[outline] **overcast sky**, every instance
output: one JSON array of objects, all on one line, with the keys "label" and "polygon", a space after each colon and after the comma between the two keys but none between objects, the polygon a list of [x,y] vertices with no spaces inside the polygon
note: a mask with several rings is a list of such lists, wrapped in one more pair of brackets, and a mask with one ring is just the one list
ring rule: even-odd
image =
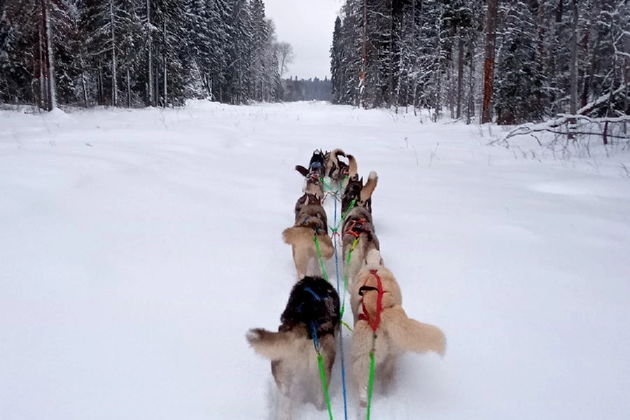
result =
[{"label": "overcast sky", "polygon": [[330,78],[330,57],[329,52],[331,45],[335,19],[343,3],[343,0],[264,0],[266,8],[266,16],[274,21],[276,28],[277,41],[289,42],[293,47],[295,57],[293,63],[289,65],[288,75],[303,78],[317,77],[322,78],[326,76]]}]

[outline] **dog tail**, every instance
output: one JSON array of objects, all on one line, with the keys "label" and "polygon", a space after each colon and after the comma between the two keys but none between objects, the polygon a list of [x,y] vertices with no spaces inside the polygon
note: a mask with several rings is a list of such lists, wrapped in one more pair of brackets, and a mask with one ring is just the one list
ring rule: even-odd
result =
[{"label": "dog tail", "polygon": [[331,156],[334,156],[338,159],[339,156],[343,156],[346,157],[346,156],[345,152],[341,149],[339,148],[337,148],[331,151]]},{"label": "dog tail", "polygon": [[349,178],[352,178],[358,175],[358,165],[356,160],[354,156],[349,154],[347,155],[349,166],[349,170],[348,175],[349,173]]},{"label": "dog tail", "polygon": [[326,259],[330,259],[334,253],[334,249],[332,241],[330,236],[323,234],[319,234],[318,237],[322,258]]},{"label": "dog tail", "polygon": [[285,243],[292,245],[296,245],[301,242],[306,242],[310,240],[312,243],[313,230],[307,227],[296,226],[285,229],[283,232],[283,239]]},{"label": "dog tail", "polygon": [[309,170],[303,166],[301,165],[296,165],[295,168],[295,170],[299,172],[302,176],[306,177],[309,173]]},{"label": "dog tail", "polygon": [[[308,246],[315,255],[315,246],[313,232],[314,232],[311,228],[299,226],[295,226],[285,229],[283,232],[283,239],[285,243],[292,245],[296,245],[300,244]],[[334,248],[330,236],[323,234],[316,235],[317,236],[320,247],[322,258],[327,259],[331,258],[334,253]]]},{"label": "dog tail", "polygon": [[368,178],[367,182],[361,190],[360,195],[360,201],[364,202],[368,200],[371,196],[377,185],[378,179],[377,173],[375,171],[371,171]]},{"label": "dog tail", "polygon": [[439,328],[429,324],[425,324],[409,318],[401,306],[397,305],[383,312],[382,325],[396,346],[404,350],[421,353],[429,351],[435,352],[443,356],[446,348],[446,339],[443,333]]},{"label": "dog tail", "polygon": [[271,360],[279,360],[287,357],[294,351],[292,346],[293,338],[289,332],[271,332],[264,329],[258,328],[256,329],[250,329],[246,336],[247,340],[255,352]]}]

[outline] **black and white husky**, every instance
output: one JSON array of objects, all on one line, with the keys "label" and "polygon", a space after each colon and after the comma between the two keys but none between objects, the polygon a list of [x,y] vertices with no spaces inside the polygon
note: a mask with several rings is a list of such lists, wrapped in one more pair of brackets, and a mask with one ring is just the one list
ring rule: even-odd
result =
[{"label": "black and white husky", "polygon": [[271,360],[271,368],[279,393],[276,419],[291,419],[293,402],[312,402],[320,409],[325,409],[325,403],[317,360],[317,347],[322,357],[328,386],[330,382],[332,368],[336,354],[336,338],[340,321],[339,313],[340,303],[338,294],[329,282],[319,277],[304,277],[292,289],[285,309],[281,316],[281,322],[277,333],[260,328],[252,329],[247,333],[247,340],[257,353]]}]

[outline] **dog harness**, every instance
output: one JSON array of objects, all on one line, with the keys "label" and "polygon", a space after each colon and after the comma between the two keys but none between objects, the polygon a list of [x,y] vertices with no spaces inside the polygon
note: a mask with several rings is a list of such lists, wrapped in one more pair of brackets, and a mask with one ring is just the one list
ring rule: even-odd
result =
[{"label": "dog harness", "polygon": [[377,281],[377,287],[367,286],[367,278],[364,284],[359,290],[359,294],[362,298],[365,292],[370,291],[377,291],[377,297],[376,314],[374,319],[371,318],[363,300],[361,300],[362,312],[357,319],[366,321],[375,334],[380,325],[381,319],[381,314],[383,310],[382,303],[383,295],[384,293],[381,279],[376,269],[371,269],[370,272]]},{"label": "dog harness", "polygon": [[349,234],[355,238],[359,238],[360,234],[363,232],[369,233],[368,231],[364,229],[364,224],[368,223],[366,219],[360,218],[362,219],[354,219],[349,222],[350,226],[346,229],[345,233]]},{"label": "dog harness", "polygon": [[317,170],[319,171],[322,167],[322,163],[318,161],[315,161],[310,164],[309,169],[312,173],[313,172]]}]

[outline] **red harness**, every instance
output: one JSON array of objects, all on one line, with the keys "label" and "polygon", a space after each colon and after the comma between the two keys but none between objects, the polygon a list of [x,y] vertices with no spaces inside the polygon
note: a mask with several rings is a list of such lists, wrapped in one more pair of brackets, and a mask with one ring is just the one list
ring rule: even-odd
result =
[{"label": "red harness", "polygon": [[362,231],[363,223],[364,225],[367,221],[364,219],[354,219],[350,221],[350,225],[346,231],[344,232],[351,235],[356,238],[359,238],[360,234]]},{"label": "red harness", "polygon": [[[359,314],[358,319],[366,321],[372,329],[375,334],[381,322],[381,314],[383,310],[382,303],[383,295],[384,293],[380,276],[377,273],[377,269],[371,269],[370,272],[377,280],[377,294],[376,316],[372,321],[362,298],[361,304],[363,313]],[[362,287],[362,288],[366,287],[367,279]]]}]

